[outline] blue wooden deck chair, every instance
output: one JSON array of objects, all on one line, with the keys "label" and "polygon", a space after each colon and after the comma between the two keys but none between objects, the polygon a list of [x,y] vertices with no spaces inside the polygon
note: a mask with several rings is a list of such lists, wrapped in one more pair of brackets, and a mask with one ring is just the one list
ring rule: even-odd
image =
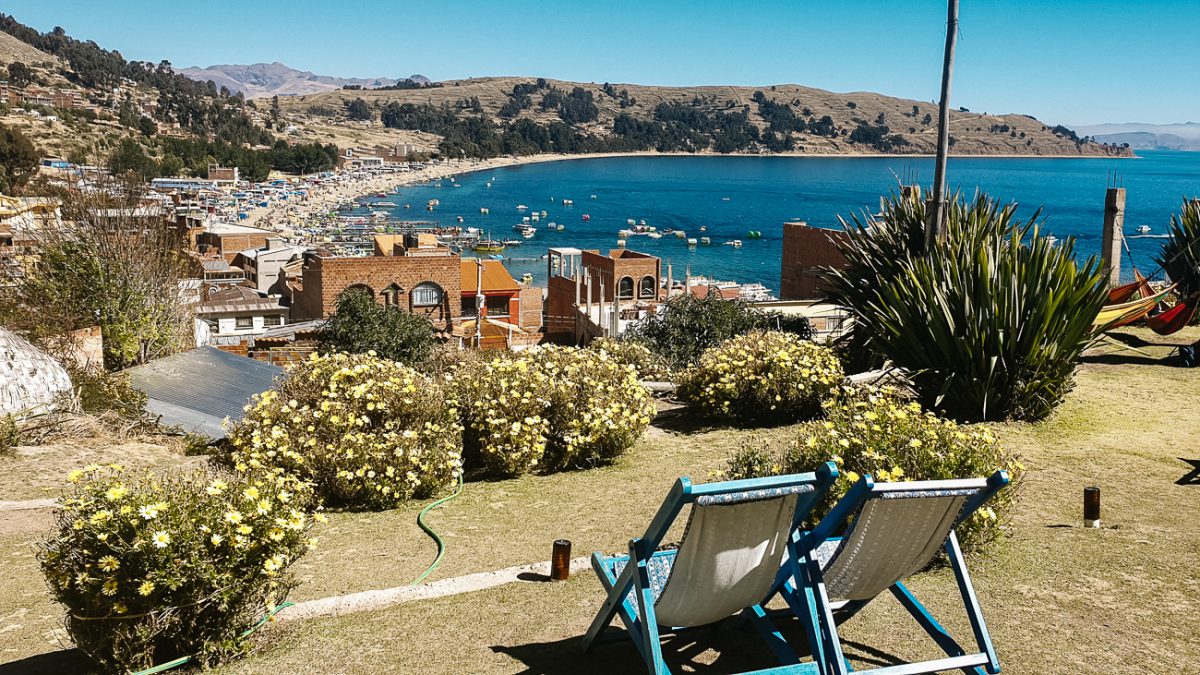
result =
[{"label": "blue wooden deck chair", "polygon": [[[1010,482],[1006,472],[1000,470],[988,478],[875,484],[869,475],[860,479],[813,530],[800,535],[798,549],[802,558],[799,584],[781,574],[775,582],[794,611],[810,612],[815,604],[819,636],[812,653],[825,661],[827,673],[841,675],[851,670],[843,655],[837,627],[886,590],[891,593],[948,656],[923,662],[890,666],[860,672],[894,675],[960,670],[969,673],[999,673],[1000,666],[953,529]],[[968,654],[903,584],[905,579],[926,567],[941,548],[946,550],[979,651]],[[845,529],[843,537],[831,536]]]},{"label": "blue wooden deck chair", "polygon": [[[686,478],[678,479],[642,537],[630,540],[628,555],[608,556],[595,552],[592,564],[608,596],[583,639],[584,651],[592,647],[616,615],[627,629],[604,637],[630,637],[653,675],[664,675],[670,672],[663,659],[660,637],[711,624],[739,615],[749,619],[784,666],[768,670],[772,673],[820,673],[824,667],[818,662],[801,662],[761,606],[773,592],[782,566],[791,570],[793,582],[801,574],[795,549],[799,525],[839,474],[833,462],[812,473],[694,485]],[[657,550],[682,509],[691,506],[687,527],[678,549]],[[816,615],[812,612],[804,618],[810,641],[815,640]]]}]

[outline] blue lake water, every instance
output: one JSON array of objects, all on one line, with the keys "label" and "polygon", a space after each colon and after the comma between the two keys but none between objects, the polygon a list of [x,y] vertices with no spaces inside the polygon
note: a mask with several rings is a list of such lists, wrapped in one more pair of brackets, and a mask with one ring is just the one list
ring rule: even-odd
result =
[{"label": "blue lake water", "polygon": [[[904,183],[931,184],[934,164],[930,158],[701,157],[669,156],[598,158],[534,164],[473,173],[401,190],[393,216],[400,219],[434,219],[449,227],[462,215],[465,226],[479,227],[497,239],[520,238],[511,228],[525,215],[546,210],[535,237],[503,252],[506,264],[515,277],[529,271],[540,282],[547,273],[542,257],[550,246],[610,250],[630,218],[664,229],[685,230],[688,237],[710,236],[713,244],[689,249],[685,241],[669,235],[657,240],[642,236],[629,237],[626,247],[651,253],[674,265],[676,279],[690,266],[692,273],[742,282],[759,282],[777,292],[779,285],[782,223],[799,219],[816,226],[840,227],[838,217],[878,209],[880,196]],[[1178,213],[1183,197],[1200,196],[1200,153],[1148,151],[1136,159],[950,158],[948,168],[948,184],[970,194],[978,189],[1020,206],[1019,213],[1028,216],[1041,206],[1047,229],[1057,237],[1076,236],[1078,253],[1097,254],[1102,230],[1105,190],[1115,180],[1127,189],[1126,234],[1134,263],[1146,274],[1155,268],[1153,261],[1172,213]],[[1138,237],[1134,229],[1143,224],[1151,226],[1150,237]],[[551,232],[546,226],[549,221],[565,224],[565,232]],[[437,198],[441,203],[433,213],[423,210],[428,200]],[[731,239],[743,240],[740,250],[720,243]],[[747,231],[761,231],[761,239],[749,239]],[[563,206],[562,199],[574,200],[573,206]],[[1127,255],[1124,273],[1131,276]]]}]

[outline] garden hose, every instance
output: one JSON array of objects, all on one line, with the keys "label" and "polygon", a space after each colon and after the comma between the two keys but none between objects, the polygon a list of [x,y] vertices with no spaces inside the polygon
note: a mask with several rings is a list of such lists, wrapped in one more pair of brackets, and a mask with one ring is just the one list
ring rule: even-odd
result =
[{"label": "garden hose", "polygon": [[[417,518],[417,522],[421,529],[432,537],[436,543],[438,550],[435,558],[428,568],[409,585],[415,585],[419,584],[435,571],[443,558],[446,548],[445,543],[438,533],[425,523],[424,518],[429,511],[456,498],[461,493],[463,486],[463,479],[461,473],[458,478],[456,489],[452,494],[431,503],[420,512]],[[143,670],[129,673],[129,675],[155,675],[188,663],[192,660],[193,656],[189,655]],[[240,638],[245,638],[266,623],[280,611],[295,604],[291,602],[284,602],[274,607],[254,625],[241,634]]]},{"label": "garden hose", "polygon": [[417,518],[418,525],[435,540],[438,550],[436,557],[429,567],[409,585],[418,585],[423,581],[438,567],[445,553],[445,543],[435,530],[425,523],[424,518],[429,511],[456,498],[461,493],[463,486],[463,478],[461,473],[458,477],[457,488],[453,493],[426,506],[419,514]]},{"label": "garden hose", "polygon": [[[129,675],[152,675],[163,672],[190,662],[193,656],[189,655],[143,670],[130,673]],[[243,638],[247,637],[270,620],[280,611],[295,604],[291,602],[284,602],[275,606],[255,624],[241,634],[239,637]]]}]

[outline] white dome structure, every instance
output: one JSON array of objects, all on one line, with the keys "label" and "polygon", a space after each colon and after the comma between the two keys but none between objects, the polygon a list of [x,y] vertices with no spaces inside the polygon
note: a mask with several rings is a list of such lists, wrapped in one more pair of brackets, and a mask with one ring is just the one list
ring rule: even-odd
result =
[{"label": "white dome structure", "polygon": [[72,391],[71,381],[65,369],[54,359],[11,331],[0,326],[0,415],[22,415],[51,409],[60,401],[62,396]]}]

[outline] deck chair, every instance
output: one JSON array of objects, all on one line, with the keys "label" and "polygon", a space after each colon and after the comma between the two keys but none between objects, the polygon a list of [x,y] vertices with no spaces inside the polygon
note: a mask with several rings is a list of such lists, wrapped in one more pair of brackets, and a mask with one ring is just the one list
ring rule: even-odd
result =
[{"label": "deck chair", "polygon": [[[812,473],[694,485],[686,478],[678,479],[642,537],[630,541],[627,555],[592,554],[592,564],[608,596],[584,637],[583,650],[590,650],[617,615],[625,626],[625,632],[611,631],[603,637],[630,638],[653,675],[670,673],[662,657],[661,637],[712,624],[739,615],[752,623],[784,666],[768,670],[772,673],[822,673],[820,662],[802,663],[761,607],[775,586],[781,567],[790,568],[793,581],[801,574],[795,547],[800,523],[839,475],[835,464],[829,463]],[[685,505],[691,508],[685,533],[677,549],[656,550]],[[811,612],[806,623],[810,641],[815,639],[816,615]]]},{"label": "deck chair", "polygon": [[[889,591],[948,656],[925,662],[884,667],[860,672],[896,675],[958,670],[970,673],[999,673],[1000,666],[978,602],[954,530],[1010,481],[1005,471],[998,471],[989,478],[875,484],[870,476],[863,476],[812,531],[801,534],[797,548],[802,557],[799,583],[780,576],[776,583],[794,611],[816,612],[819,636],[812,649],[814,656],[824,659],[827,674],[841,675],[849,671],[836,629],[883,592]],[[940,549],[944,549],[953,571],[979,651],[968,654],[903,584],[904,580],[927,566]],[[831,536],[845,529],[843,537]]]}]

